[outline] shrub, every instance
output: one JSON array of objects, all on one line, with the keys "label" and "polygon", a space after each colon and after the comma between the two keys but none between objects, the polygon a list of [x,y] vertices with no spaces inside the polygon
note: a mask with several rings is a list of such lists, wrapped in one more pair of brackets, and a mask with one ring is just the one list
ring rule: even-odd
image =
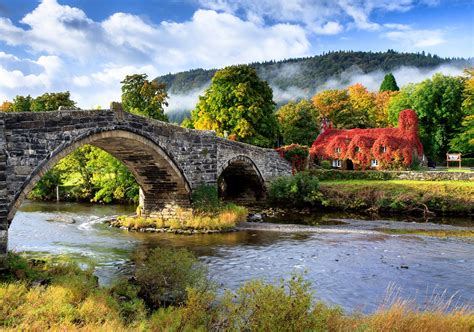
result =
[{"label": "shrub", "polygon": [[321,168],[326,169],[330,169],[332,168],[331,165],[330,161],[328,160],[321,160],[320,164]]},{"label": "shrub", "polygon": [[292,166],[292,170],[293,174],[297,172],[305,170],[309,154],[309,149],[307,146],[303,146],[298,144],[293,144],[281,147],[276,149],[280,156],[284,158],[290,162]]},{"label": "shrub", "polygon": [[270,184],[269,197],[271,201],[282,204],[299,206],[308,205],[314,205],[322,201],[322,196],[319,190],[319,182],[317,177],[312,175],[308,172],[300,172],[293,176],[289,176],[279,177]]},{"label": "shrub", "polygon": [[174,304],[181,304],[186,300],[186,288],[204,289],[209,286],[206,276],[207,271],[204,265],[198,261],[196,257],[190,252],[184,249],[155,248],[150,250],[144,251],[138,254],[135,259],[136,263],[135,280],[139,288],[138,294],[145,302],[149,308],[153,309]]},{"label": "shrub", "polygon": [[193,206],[196,210],[203,211],[213,211],[219,208],[219,203],[217,187],[212,185],[201,185],[194,190],[193,191],[192,196],[192,200]]}]

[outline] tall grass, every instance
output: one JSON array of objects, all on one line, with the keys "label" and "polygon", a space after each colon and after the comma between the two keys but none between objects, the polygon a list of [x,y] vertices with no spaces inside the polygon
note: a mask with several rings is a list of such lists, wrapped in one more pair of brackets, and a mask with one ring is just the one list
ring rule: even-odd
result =
[{"label": "tall grass", "polygon": [[[182,279],[184,271],[194,271],[194,260],[187,254],[181,252],[175,255],[163,251],[161,255],[155,251],[158,261],[149,254],[145,263],[157,267],[164,258],[166,268],[158,268],[157,273],[172,279],[154,278],[143,264],[138,285],[130,281],[123,281],[110,288],[99,287],[91,271],[82,271],[73,263],[34,265],[15,255],[6,273],[0,276],[0,329],[8,331],[127,331],[331,331],[470,331],[474,323],[474,312],[468,308],[453,304],[453,298],[447,299],[443,296],[426,295],[433,305],[423,310],[414,306],[414,302],[400,299],[396,288],[389,288],[386,299],[377,311],[369,315],[344,313],[341,308],[328,306],[320,302],[315,303],[310,284],[298,274],[275,285],[257,281],[248,282],[235,292],[229,291],[219,298],[212,290],[204,288],[188,288],[182,304],[163,307],[156,301],[149,307],[142,297],[148,288],[158,290],[161,297],[161,289],[167,289],[168,284]],[[22,280],[11,281],[8,276],[19,274],[23,276]],[[45,285],[37,285],[37,276],[49,280]],[[183,260],[183,255],[189,258]]]},{"label": "tall grass", "polygon": [[147,217],[123,216],[112,222],[111,225],[117,227],[124,227],[128,229],[137,230],[149,228],[155,229],[182,230],[211,231],[229,230],[235,227],[238,223],[246,220],[249,211],[244,207],[239,206],[232,204],[228,204],[212,212],[197,211],[192,217],[185,219],[164,219],[157,217]]}]

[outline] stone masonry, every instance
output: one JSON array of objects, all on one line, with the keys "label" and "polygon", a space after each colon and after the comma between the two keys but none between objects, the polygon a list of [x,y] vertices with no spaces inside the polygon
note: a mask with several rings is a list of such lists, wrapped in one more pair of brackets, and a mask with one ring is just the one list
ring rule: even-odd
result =
[{"label": "stone masonry", "polygon": [[[265,149],[217,137],[213,131],[200,131],[182,128],[178,126],[133,115],[122,111],[118,110],[64,110],[53,112],[25,113],[0,113],[0,257],[6,253],[8,229],[18,207],[41,177],[60,160],[82,145],[89,144],[96,146],[110,153],[123,162],[134,175],[140,186],[140,204],[143,214],[160,215],[167,219],[185,216],[192,211],[190,198],[193,190],[202,185],[216,185],[219,177],[225,171],[239,164],[244,165],[250,178],[257,179],[263,189],[273,177],[291,174],[291,166],[272,149]],[[246,176],[241,171],[234,176]],[[240,184],[245,183],[245,179],[241,179]]]}]

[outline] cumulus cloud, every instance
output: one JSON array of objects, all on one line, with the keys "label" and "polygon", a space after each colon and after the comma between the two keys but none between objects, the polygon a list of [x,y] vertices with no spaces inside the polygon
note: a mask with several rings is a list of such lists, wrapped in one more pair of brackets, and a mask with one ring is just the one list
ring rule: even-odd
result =
[{"label": "cumulus cloud", "polygon": [[398,31],[391,31],[383,33],[383,36],[393,41],[398,42],[403,45],[412,47],[421,48],[431,47],[445,43],[444,32],[440,30],[418,30],[407,27],[401,30],[399,28]]},{"label": "cumulus cloud", "polygon": [[[371,21],[370,16],[375,11],[397,11],[401,12],[409,10],[413,7],[415,0],[400,0],[396,1],[390,0],[338,0],[332,1],[310,0],[297,0],[293,1],[281,0],[243,0],[239,1],[227,0],[197,0],[200,5],[210,9],[232,13],[243,11],[252,16],[282,22],[303,23],[309,31],[318,34],[336,34],[344,31],[343,22],[349,26],[364,30],[376,30],[380,28],[379,24]],[[429,4],[434,5],[434,1],[431,0]]]},{"label": "cumulus cloud", "polygon": [[[189,20],[182,22],[164,21],[154,25],[138,16],[126,13],[115,13],[101,21],[91,20],[82,9],[60,4],[55,0],[43,0],[33,11],[25,15],[18,25],[7,18],[0,17],[0,40],[11,46],[24,47],[38,56],[38,60],[17,59],[4,59],[7,54],[0,55],[2,82],[0,88],[0,95],[30,94],[28,87],[35,86],[40,94],[50,89],[73,90],[73,96],[77,96],[81,108],[99,104],[105,107],[111,99],[120,97],[120,82],[126,74],[147,73],[151,79],[160,74],[198,67],[211,68],[234,64],[273,59],[277,60],[308,55],[311,47],[306,32],[299,24],[283,23],[265,25],[255,17],[246,20],[232,14],[210,10],[197,10]],[[323,29],[329,34],[340,28],[329,22]],[[106,103],[103,96],[115,90]],[[63,71],[58,75],[59,63],[63,66]],[[1,62],[8,62],[8,66]]]}]

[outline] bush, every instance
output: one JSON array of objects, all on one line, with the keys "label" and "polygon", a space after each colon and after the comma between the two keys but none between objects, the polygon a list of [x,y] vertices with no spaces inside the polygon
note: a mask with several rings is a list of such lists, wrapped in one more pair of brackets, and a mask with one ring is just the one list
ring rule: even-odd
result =
[{"label": "bush", "polygon": [[307,162],[309,154],[309,149],[307,146],[303,146],[298,144],[293,144],[281,147],[275,150],[280,154],[280,156],[284,158],[290,162],[292,166],[292,170],[293,174],[305,170],[306,168]]},{"label": "bush", "polygon": [[319,190],[319,182],[317,177],[312,175],[308,172],[300,172],[293,176],[289,176],[279,177],[270,184],[269,197],[272,202],[281,204],[298,206],[311,205],[315,205],[322,202],[322,196]]},{"label": "bush", "polygon": [[204,289],[210,286],[206,277],[207,271],[204,265],[198,261],[196,257],[190,252],[184,249],[155,248],[155,249],[145,251],[138,253],[135,260],[136,264],[135,279],[139,289],[138,294],[145,302],[150,309],[155,309],[160,307],[183,303],[186,299],[186,292],[187,288]]},{"label": "bush", "polygon": [[321,168],[326,169],[331,169],[332,167],[330,161],[326,160],[322,160],[320,163]]},{"label": "bush", "polygon": [[396,178],[396,173],[379,171],[358,171],[332,170],[310,170],[310,174],[317,176],[320,181],[346,180],[390,180]]},{"label": "bush", "polygon": [[200,211],[206,211],[208,212],[213,211],[219,208],[219,203],[217,187],[212,185],[201,185],[195,189],[192,194],[192,200],[193,208]]},{"label": "bush", "polygon": [[474,167],[474,158],[465,158],[461,157],[461,163],[462,167]]}]

